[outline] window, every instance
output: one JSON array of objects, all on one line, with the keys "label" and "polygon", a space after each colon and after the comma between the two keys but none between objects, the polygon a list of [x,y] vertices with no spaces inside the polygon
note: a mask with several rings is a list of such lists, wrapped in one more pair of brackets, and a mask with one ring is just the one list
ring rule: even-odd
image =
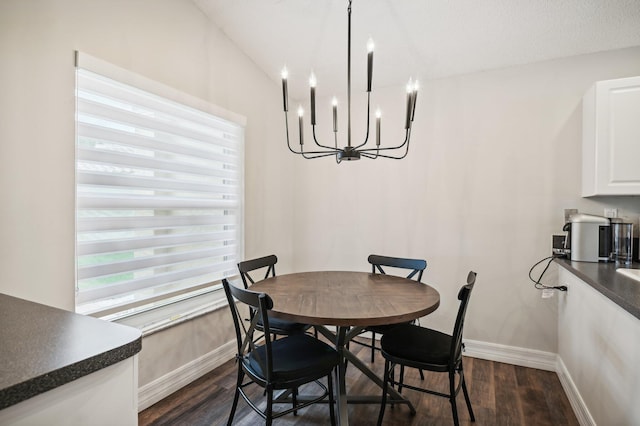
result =
[{"label": "window", "polygon": [[189,291],[219,288],[221,278],[237,274],[236,265],[243,253],[243,120],[218,108],[216,116],[210,112],[214,107],[79,52],[77,62],[76,97],[76,310],[84,314],[119,309],[170,298]]}]

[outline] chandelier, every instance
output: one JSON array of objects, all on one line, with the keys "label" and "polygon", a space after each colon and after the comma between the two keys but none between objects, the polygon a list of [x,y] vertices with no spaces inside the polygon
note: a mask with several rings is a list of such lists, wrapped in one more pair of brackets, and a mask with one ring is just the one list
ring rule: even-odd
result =
[{"label": "chandelier", "polygon": [[288,93],[287,84],[288,72],[285,66],[282,71],[283,104],[284,108],[287,144],[290,151],[307,159],[312,159],[330,156],[335,156],[337,164],[344,160],[358,160],[362,157],[373,159],[381,158],[402,159],[408,154],[411,129],[415,114],[415,107],[418,89],[418,82],[410,79],[406,87],[407,94],[406,99],[405,132],[404,140],[400,145],[386,147],[381,145],[381,114],[379,108],[376,112],[375,127],[375,146],[366,147],[369,141],[371,112],[370,108],[373,65],[373,56],[374,44],[370,38],[367,44],[367,108],[366,135],[363,142],[357,145],[352,144],[351,129],[351,6],[352,0],[348,0],[347,77],[347,145],[343,148],[338,148],[337,98],[332,98],[333,128],[333,146],[320,144],[316,136],[316,78],[312,72],[309,80],[310,90],[310,115],[312,134],[315,145],[312,150],[304,151],[304,109],[299,105],[298,112],[299,140],[299,151],[292,148],[289,136],[288,103]]}]

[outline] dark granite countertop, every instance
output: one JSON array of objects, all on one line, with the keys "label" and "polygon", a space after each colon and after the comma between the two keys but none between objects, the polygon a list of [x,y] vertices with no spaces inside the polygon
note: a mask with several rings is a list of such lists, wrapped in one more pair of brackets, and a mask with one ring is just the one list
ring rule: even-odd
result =
[{"label": "dark granite countertop", "polygon": [[141,350],[141,333],[137,329],[104,321],[6,295],[0,293],[0,410],[131,357]]},{"label": "dark granite countertop", "polygon": [[[560,265],[588,284],[618,305],[636,317],[640,319],[640,282],[615,271],[622,266],[613,263],[599,262],[598,263],[582,262],[577,262],[562,258],[554,260]],[[634,263],[629,269],[640,269],[640,264]]]}]

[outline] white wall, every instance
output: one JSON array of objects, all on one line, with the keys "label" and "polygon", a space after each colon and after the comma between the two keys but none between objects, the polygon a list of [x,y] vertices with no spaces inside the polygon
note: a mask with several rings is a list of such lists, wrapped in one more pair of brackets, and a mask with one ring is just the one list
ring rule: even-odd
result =
[{"label": "white wall", "polygon": [[[640,208],[638,197],[589,200],[580,198],[581,152],[581,99],[593,81],[640,74],[640,48],[563,59],[433,81],[421,81],[410,153],[405,160],[365,160],[337,165],[332,160],[296,161],[294,256],[295,269],[367,269],[366,256],[372,253],[424,258],[429,262],[423,279],[441,291],[442,307],[421,322],[443,330],[451,330],[457,306],[456,294],[470,268],[479,274],[468,312],[465,335],[469,339],[556,353],[556,300],[542,300],[527,276],[530,266],[550,253],[551,235],[562,231],[564,208],[578,208],[582,211],[602,215],[604,205],[616,205],[636,221]],[[396,137],[388,143],[395,143],[402,135],[404,108],[403,87],[376,90],[374,104],[383,108],[383,135]],[[364,118],[356,107],[352,124],[356,140],[362,137]],[[345,123],[346,117],[341,116],[338,123]]]},{"label": "white wall", "polygon": [[[0,6],[0,200],[0,292],[69,310],[74,310],[74,113],[74,50],[79,50],[218,105],[246,117],[246,255],[251,257],[275,252],[279,255],[282,272],[291,267],[292,235],[290,231],[292,164],[281,141],[280,95],[278,86],[223,35],[190,0],[2,0]],[[232,339],[231,318],[225,309],[170,331],[157,333],[144,340],[140,361],[140,386],[144,385],[213,350]]]}]

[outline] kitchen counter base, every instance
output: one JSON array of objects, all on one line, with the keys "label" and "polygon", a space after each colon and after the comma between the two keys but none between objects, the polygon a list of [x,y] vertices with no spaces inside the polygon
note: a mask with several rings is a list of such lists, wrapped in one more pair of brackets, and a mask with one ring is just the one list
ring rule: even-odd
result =
[{"label": "kitchen counter base", "polygon": [[110,366],[4,409],[0,411],[0,425],[24,426],[31,425],[106,426],[120,425],[119,426],[137,425],[137,376],[138,355],[136,355],[125,360]]},{"label": "kitchen counter base", "polygon": [[[0,412],[35,397],[42,395],[106,369],[136,355],[141,349],[141,332],[137,329],[74,313],[7,295],[0,294],[0,368]],[[137,374],[137,363],[135,369]]]}]

